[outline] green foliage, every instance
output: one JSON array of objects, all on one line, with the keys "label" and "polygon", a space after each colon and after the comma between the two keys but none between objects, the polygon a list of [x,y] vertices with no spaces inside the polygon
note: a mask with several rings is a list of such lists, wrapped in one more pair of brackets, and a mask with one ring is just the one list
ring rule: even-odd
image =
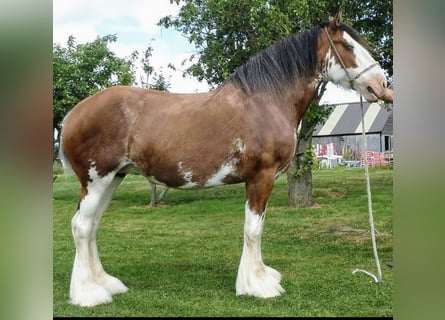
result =
[{"label": "green foliage", "polygon": [[377,243],[382,264],[383,282],[377,285],[368,277],[362,274],[351,274],[355,268],[364,268],[372,272],[375,267],[370,239],[364,173],[362,168],[338,168],[314,171],[314,194],[316,207],[295,210],[287,207],[287,183],[284,175],[277,179],[269,201],[262,243],[264,262],[282,273],[282,284],[286,291],[282,296],[269,299],[235,295],[235,280],[242,248],[245,198],[245,186],[241,184],[189,191],[171,189],[158,208],[148,208],[150,184],[142,176],[128,175],[115,193],[110,206],[103,216],[97,237],[98,247],[103,265],[106,271],[122,280],[129,288],[128,293],[114,296],[113,302],[91,308],[82,308],[68,304],[68,297],[70,278],[75,251],[71,231],[71,220],[78,204],[79,184],[73,176],[58,175],[53,187],[53,316],[58,317],[103,317],[197,316],[328,317],[392,317],[393,271],[385,263],[393,260],[392,217],[393,173],[391,168],[370,168],[375,224],[377,231]]},{"label": "green foliage", "polygon": [[181,32],[195,45],[197,55],[191,55],[190,60],[199,59],[186,69],[185,73],[196,77],[200,80],[204,80],[213,85],[218,85],[224,80],[239,66],[246,62],[248,58],[264,48],[281,39],[292,34],[301,32],[327,19],[336,12],[339,7],[343,9],[343,18],[365,34],[369,40],[381,50],[380,61],[392,76],[392,1],[342,1],[342,3],[326,1],[284,0],[269,1],[265,0],[187,0],[183,1],[173,0],[178,4],[183,4],[177,17],[168,16],[161,19],[158,24],[167,28],[171,27]]},{"label": "green foliage", "polygon": [[158,72],[154,72],[153,79],[151,83],[149,84],[149,88],[152,89],[163,91],[169,91],[169,89],[171,86],[170,80],[166,78],[163,73],[161,68],[161,70]]},{"label": "green foliage", "polygon": [[116,35],[108,35],[85,44],[76,44],[74,36],[69,36],[66,48],[58,44],[53,45],[53,127],[59,129],[62,121],[67,112],[83,99],[107,87],[115,85],[128,85],[133,83],[135,79],[134,72],[134,54],[129,59],[117,57],[108,47],[108,44],[117,41]]},{"label": "green foliage", "polygon": [[393,0],[377,0],[375,1],[344,1],[343,12],[343,17],[345,21],[349,23],[374,47],[376,52],[376,58],[384,69],[388,72],[389,77],[393,76]]},{"label": "green foliage", "polygon": [[[159,72],[154,71],[153,67],[150,63],[150,58],[151,60],[153,50],[152,46],[150,41],[150,43],[144,52],[142,57],[141,57],[140,61],[142,65],[142,69],[146,75],[144,80],[141,76],[140,83],[142,87],[147,88],[163,91],[169,91],[171,84],[169,80],[164,75],[162,71],[162,66]],[[150,82],[150,78],[153,74],[152,80]],[[138,52],[136,51],[136,57],[138,56]]]},{"label": "green foliage", "polygon": [[[300,182],[306,181],[306,175],[311,173],[313,169],[317,169],[319,166],[318,159],[312,145],[312,134],[317,124],[324,123],[332,111],[334,107],[327,106],[319,107],[319,101],[326,87],[326,83],[322,83],[319,88],[319,94],[315,99],[311,101],[310,105],[302,121],[298,136],[297,153],[293,160],[296,164],[289,167],[295,170],[288,169],[288,173]],[[304,152],[304,157],[297,154]],[[305,150],[300,150],[306,146]]]},{"label": "green foliage", "polygon": [[331,113],[334,107],[326,106],[320,107],[319,102],[325,91],[327,83],[323,83],[325,82],[319,84],[317,91],[318,93],[316,97],[311,101],[309,106],[302,120],[301,128],[299,134],[299,140],[306,140],[311,141],[313,131],[318,124],[323,124],[327,119]]},{"label": "green foliage", "polygon": [[319,167],[319,162],[314,149],[312,145],[308,145],[304,154],[303,162],[298,164],[297,170],[293,170],[289,169],[288,170],[287,172],[294,176],[298,181],[304,181],[305,177],[308,172],[312,172],[313,169],[318,169]]},{"label": "green foliage", "polygon": [[[309,27],[313,22],[308,14],[309,6],[306,1],[275,1],[253,0],[240,1],[234,0],[209,0],[205,1],[197,0],[187,0],[181,9],[177,17],[168,16],[161,19],[159,25],[166,27],[173,27],[181,32],[194,44],[198,54],[198,60],[186,69],[186,73],[196,77],[200,80],[205,79],[209,84],[217,85],[227,78],[236,68],[246,62],[249,57],[277,41],[289,35],[303,30]],[[191,61],[197,56],[193,55],[190,60]]]},{"label": "green foliage", "polygon": [[149,76],[153,73],[154,69],[150,64],[150,58],[152,57],[152,53],[153,49],[150,44],[144,52],[144,54],[142,58],[141,59],[141,64],[142,62],[144,72]]}]

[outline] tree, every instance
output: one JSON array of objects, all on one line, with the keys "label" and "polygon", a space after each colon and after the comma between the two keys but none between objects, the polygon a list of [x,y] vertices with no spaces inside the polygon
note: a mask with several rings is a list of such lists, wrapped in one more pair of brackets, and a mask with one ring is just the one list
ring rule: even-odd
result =
[{"label": "tree", "polygon": [[172,27],[183,33],[195,46],[197,54],[190,57],[190,62],[198,55],[198,60],[186,69],[185,73],[196,77],[200,80],[204,79],[211,85],[218,85],[222,82],[239,66],[246,62],[248,58],[275,42],[291,34],[306,28],[309,22],[298,17],[306,17],[307,5],[303,5],[308,1],[294,1],[284,0],[280,1],[248,0],[243,1],[231,0],[188,0],[184,1],[176,0],[170,2],[184,3],[177,17],[168,16],[161,19],[159,24],[167,28]]},{"label": "tree", "polygon": [[[154,71],[153,67],[150,63],[150,59],[152,56],[153,49],[150,43],[144,52],[142,57],[140,61],[142,65],[142,69],[145,74],[145,79],[141,76],[141,87],[148,88],[163,91],[169,91],[171,84],[169,80],[163,75],[162,66],[158,72]],[[150,82],[150,77],[153,73],[153,78]]]},{"label": "tree", "polygon": [[315,154],[312,147],[312,134],[317,124],[324,122],[330,113],[332,108],[320,108],[319,102],[325,90],[327,83],[323,82],[319,84],[318,94],[311,103],[301,123],[300,129],[298,133],[296,152],[294,157],[286,173],[288,184],[288,205],[291,207],[308,207],[313,205],[314,201],[312,193],[312,171],[315,161]]},{"label": "tree", "polygon": [[[71,36],[68,38],[67,47],[63,47],[58,44],[53,45],[53,128],[60,132],[62,121],[69,110],[75,106],[78,102],[91,95],[107,87],[114,85],[128,85],[133,83],[135,79],[134,60],[137,56],[137,52],[134,52],[129,59],[117,57],[107,46],[108,44],[117,41],[116,35],[108,35],[84,44],[76,44],[75,37]],[[59,134],[55,145],[59,145]]]},{"label": "tree", "polygon": [[[346,18],[353,26],[355,22],[360,22],[358,30],[368,36],[369,40],[380,40],[376,43],[378,49],[384,49],[379,57],[384,67],[391,66],[388,72],[392,75],[392,1],[343,1],[339,2],[325,1],[279,0],[247,0],[243,1],[231,0],[170,0],[177,4],[184,3],[177,17],[168,16],[161,19],[159,24],[167,28],[172,27],[183,33],[196,48],[196,54],[190,57],[189,62],[196,61],[186,68],[185,73],[206,81],[213,86],[220,84],[239,66],[246,62],[249,57],[275,42],[294,33],[299,33],[327,19],[329,14],[333,15],[339,8],[348,8]],[[293,206],[306,206],[313,204],[311,169],[304,157],[306,146],[311,146],[312,132],[316,125],[326,117],[327,113],[314,103],[303,118],[297,148],[297,153],[291,165],[291,170],[288,175],[289,187],[289,204]],[[385,22],[385,26],[376,28],[376,24]],[[323,90],[314,100],[319,101]],[[297,201],[297,199],[306,199],[307,201]],[[302,189],[306,194],[302,195]]]},{"label": "tree", "polygon": [[144,80],[141,76],[141,86],[147,88],[149,88],[149,78],[152,73],[153,73],[154,69],[150,64],[150,58],[152,57],[152,53],[153,49],[150,41],[150,43],[144,52],[142,57],[141,60],[142,68],[145,74],[146,78]]},{"label": "tree", "polygon": [[168,92],[171,86],[169,79],[167,79],[164,75],[161,67],[159,71],[160,72],[154,72],[153,79],[152,83],[149,84],[149,88],[152,89],[163,91],[167,91]]}]

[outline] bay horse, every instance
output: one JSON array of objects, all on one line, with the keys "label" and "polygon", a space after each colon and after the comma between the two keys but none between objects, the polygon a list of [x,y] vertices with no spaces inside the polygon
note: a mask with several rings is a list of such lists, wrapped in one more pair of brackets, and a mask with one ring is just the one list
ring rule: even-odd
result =
[{"label": "bay horse", "polygon": [[301,34],[288,37],[270,46],[252,57],[216,89],[208,93],[176,94],[132,87],[119,86],[108,88],[78,103],[64,119],[61,142],[61,158],[65,168],[71,167],[80,182],[80,200],[71,224],[76,249],[70,285],[70,303],[82,306],[93,306],[112,301],[112,295],[127,292],[127,288],[121,281],[105,272],[99,259],[96,241],[96,235],[102,215],[108,206],[114,192],[127,174],[138,172],[154,183],[180,189],[202,188],[244,182],[246,187],[244,242],[235,286],[237,295],[251,295],[263,298],[278,296],[285,291],[280,284],[281,276],[279,272],[263,263],[261,251],[261,241],[268,200],[276,178],[286,170],[294,156],[296,148],[296,129],[321,81],[331,81],[343,87],[357,90],[369,103],[381,99],[392,103],[392,90],[388,88],[384,72],[366,48],[366,44],[355,30],[342,22],[338,15]]}]

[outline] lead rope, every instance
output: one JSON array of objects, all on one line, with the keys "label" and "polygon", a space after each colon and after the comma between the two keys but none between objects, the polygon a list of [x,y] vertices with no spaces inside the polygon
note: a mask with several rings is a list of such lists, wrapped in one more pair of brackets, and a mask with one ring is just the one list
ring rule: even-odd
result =
[{"label": "lead rope", "polygon": [[[367,142],[365,130],[363,100],[360,94],[361,115],[362,119],[362,135],[363,147],[365,155],[364,163],[365,167],[365,174],[367,190],[368,204],[369,220],[371,233],[371,237],[374,255],[376,263],[377,271],[378,275],[376,276],[372,273],[362,269],[356,269],[351,272],[354,274],[360,272],[364,273],[372,277],[376,283],[382,282],[382,275],[380,263],[378,256],[377,248],[376,244],[374,223],[372,211],[372,202],[370,184],[368,165],[367,152]],[[351,82],[351,87],[353,87],[352,82],[366,72],[375,66],[380,64],[376,62],[370,65],[364,69],[359,73],[352,77],[348,71],[345,64],[333,42],[326,27],[322,29],[324,29],[328,40],[333,50],[339,61],[347,76]]]},{"label": "lead rope", "polygon": [[376,262],[376,266],[378,274],[377,276],[365,270],[361,269],[356,269],[351,273],[361,272],[366,274],[372,277],[376,283],[382,282],[382,273],[378,255],[375,236],[374,222],[373,218],[372,207],[372,203],[370,183],[367,154],[367,142],[365,130],[363,100],[360,94],[361,115],[362,119],[362,137],[363,145],[365,174],[367,191],[368,203],[369,220],[371,233],[371,237],[373,249],[374,257]]}]

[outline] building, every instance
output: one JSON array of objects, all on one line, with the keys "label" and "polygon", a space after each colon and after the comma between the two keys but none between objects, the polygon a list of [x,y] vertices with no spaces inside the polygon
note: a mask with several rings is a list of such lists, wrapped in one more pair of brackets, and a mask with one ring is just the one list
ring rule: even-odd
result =
[{"label": "building", "polygon": [[[345,160],[360,160],[360,154],[362,151],[362,137],[361,108],[360,102],[334,105],[330,106],[323,106],[332,108],[332,112],[324,124],[317,126],[314,131],[312,145],[325,148],[328,145],[333,146],[334,154],[338,155],[342,155]],[[364,112],[365,131],[367,136],[367,143],[368,151],[384,154],[386,159],[392,161],[392,151],[394,146],[393,129],[393,111],[389,110],[377,103],[373,103],[363,102]]]}]

